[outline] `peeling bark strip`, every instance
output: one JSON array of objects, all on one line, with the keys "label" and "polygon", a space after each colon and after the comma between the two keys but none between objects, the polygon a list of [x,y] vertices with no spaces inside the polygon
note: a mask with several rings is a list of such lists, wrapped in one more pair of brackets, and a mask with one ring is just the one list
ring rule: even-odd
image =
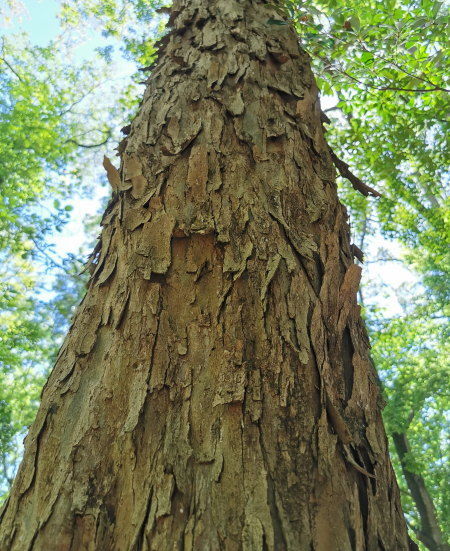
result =
[{"label": "peeling bark strip", "polygon": [[146,550],[406,551],[408,546],[397,486],[388,457],[375,373],[368,358],[368,342],[355,298],[361,270],[353,264],[345,210],[338,202],[333,161],[323,135],[318,94],[307,57],[290,25],[269,24],[269,20],[284,21],[278,9],[262,0],[176,0],[170,16],[171,32],[164,39],[139,111],[120,146],[121,164],[118,173],[107,159],[105,164],[115,195],[103,216],[101,242],[91,259],[91,282],[42,395],[42,404],[25,443],[25,456],[1,520],[0,549],[17,551]]}]

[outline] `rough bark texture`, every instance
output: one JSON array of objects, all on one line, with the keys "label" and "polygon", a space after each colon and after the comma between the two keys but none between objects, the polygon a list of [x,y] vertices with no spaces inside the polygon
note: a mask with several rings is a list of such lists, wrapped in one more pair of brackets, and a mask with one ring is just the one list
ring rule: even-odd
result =
[{"label": "rough bark texture", "polygon": [[88,290],[43,393],[41,408],[26,440],[26,453],[1,521],[0,546],[1,550],[209,550],[400,551],[409,548],[395,478],[389,461],[375,373],[368,358],[369,345],[356,300],[361,269],[353,263],[345,210],[338,201],[332,160],[323,135],[317,89],[306,57],[291,26],[268,23],[283,17],[265,1],[178,0],[172,10],[170,35],[166,38],[129,136],[121,145],[121,171],[104,161],[115,194],[103,218],[103,229]]}]

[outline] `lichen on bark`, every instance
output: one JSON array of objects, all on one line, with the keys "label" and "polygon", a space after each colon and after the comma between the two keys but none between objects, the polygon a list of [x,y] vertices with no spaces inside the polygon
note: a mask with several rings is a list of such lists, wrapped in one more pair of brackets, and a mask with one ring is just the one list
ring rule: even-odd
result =
[{"label": "lichen on bark", "polygon": [[103,219],[101,240],[92,258],[90,285],[43,392],[41,408],[26,440],[24,459],[1,518],[0,548],[15,550],[201,550],[407,551],[407,536],[381,418],[378,384],[368,356],[369,345],[356,300],[360,271],[353,261],[345,209],[338,201],[333,163],[323,132],[318,94],[308,59],[290,25],[269,24],[284,17],[275,5],[263,1],[175,0],[168,32],[150,76],[140,109],[121,148],[118,174],[104,161],[116,189]]}]

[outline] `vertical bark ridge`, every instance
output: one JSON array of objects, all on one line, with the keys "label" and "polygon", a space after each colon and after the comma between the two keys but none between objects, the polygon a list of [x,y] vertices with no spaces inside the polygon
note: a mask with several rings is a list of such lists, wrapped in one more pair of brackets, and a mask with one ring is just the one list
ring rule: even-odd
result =
[{"label": "vertical bark ridge", "polygon": [[317,89],[307,56],[300,48],[294,31],[275,5],[260,1],[178,0],[173,5],[170,26],[129,135],[120,146],[120,172],[105,164],[116,190],[103,218],[101,240],[93,258],[90,285],[42,394],[42,404],[25,443],[25,456],[1,519],[0,548],[15,550],[209,550],[406,551],[407,535],[380,414],[379,389],[368,356],[369,345],[356,300],[361,270],[353,263],[345,210],[338,202],[333,163],[323,135]]}]

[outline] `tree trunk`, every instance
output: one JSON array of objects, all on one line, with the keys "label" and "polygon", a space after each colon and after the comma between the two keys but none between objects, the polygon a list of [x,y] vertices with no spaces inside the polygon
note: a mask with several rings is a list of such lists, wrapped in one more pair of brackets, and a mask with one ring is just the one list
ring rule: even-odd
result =
[{"label": "tree trunk", "polygon": [[103,218],[103,229],[89,287],[43,392],[41,408],[26,440],[25,456],[3,514],[0,535],[1,550],[209,550],[400,551],[409,548],[398,489],[389,460],[375,373],[368,359],[368,343],[356,298],[361,269],[353,263],[345,210],[338,202],[333,164],[323,134],[318,96],[307,55],[300,49],[295,32],[273,5],[260,0],[178,0],[172,9],[170,34],[165,38],[129,137],[120,145],[120,173],[106,160],[107,173],[115,192]]},{"label": "tree trunk", "polygon": [[410,452],[410,448],[407,436],[405,432],[401,433],[393,433],[392,437],[399,459],[403,473],[412,499],[418,512],[421,526],[419,530],[415,531],[417,538],[422,542],[425,547],[431,551],[450,551],[450,546],[445,541],[445,537],[440,528],[433,502],[425,483],[423,476],[414,472],[408,466],[408,455]]}]

